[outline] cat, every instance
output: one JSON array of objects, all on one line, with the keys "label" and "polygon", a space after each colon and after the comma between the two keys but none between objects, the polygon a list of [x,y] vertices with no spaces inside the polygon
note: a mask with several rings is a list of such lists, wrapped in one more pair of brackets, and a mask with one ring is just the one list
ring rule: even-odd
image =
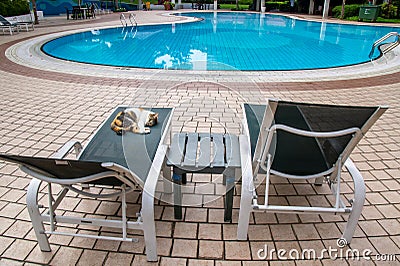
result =
[{"label": "cat", "polygon": [[111,129],[119,135],[121,135],[127,132],[132,132],[138,134],[150,134],[150,127],[156,125],[158,121],[158,113],[153,112],[142,108],[128,108],[123,111],[119,112],[111,124]]}]

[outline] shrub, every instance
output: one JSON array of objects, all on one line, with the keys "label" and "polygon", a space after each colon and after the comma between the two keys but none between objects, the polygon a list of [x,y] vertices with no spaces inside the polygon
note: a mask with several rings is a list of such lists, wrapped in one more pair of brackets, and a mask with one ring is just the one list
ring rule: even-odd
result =
[{"label": "shrub", "polygon": [[387,2],[382,4],[381,9],[382,17],[387,19],[394,18],[397,16],[398,9],[399,8],[391,4],[390,6]]},{"label": "shrub", "polygon": [[[221,0],[217,2],[220,4],[234,4],[237,2],[234,0]],[[196,2],[195,0],[194,2]]]},{"label": "shrub", "polygon": [[335,6],[332,10],[332,16],[336,18],[340,18],[341,14],[341,8],[343,7],[339,6]]},{"label": "shrub", "polygon": [[[361,5],[355,4],[351,5],[345,5],[344,13],[344,17],[343,18],[353,17],[354,16],[358,16],[359,14],[359,10]],[[332,15],[337,18],[340,18],[341,14],[342,6],[335,6],[332,10]]]},{"label": "shrub", "polygon": [[8,0],[1,0],[0,3],[0,14],[6,17],[22,15],[30,13],[29,12],[29,5],[27,1],[25,0],[12,0],[14,1]]},{"label": "shrub", "polygon": [[239,4],[242,5],[251,5],[253,2],[253,0],[239,0]]},{"label": "shrub", "polygon": [[[236,4],[236,0],[218,0],[218,4]],[[238,1],[239,5],[249,5],[253,3],[253,0],[240,0]],[[213,3],[213,0],[208,1],[211,3]],[[197,1],[192,1],[195,2]]]},{"label": "shrub", "polygon": [[266,11],[276,10],[283,11],[288,11],[290,8],[290,3],[289,1],[285,1],[283,2],[267,2],[265,3],[266,7]]}]

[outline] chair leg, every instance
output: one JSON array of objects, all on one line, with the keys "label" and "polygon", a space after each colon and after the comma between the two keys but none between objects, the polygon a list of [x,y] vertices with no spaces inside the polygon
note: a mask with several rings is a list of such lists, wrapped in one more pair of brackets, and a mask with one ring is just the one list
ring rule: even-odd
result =
[{"label": "chair leg", "polygon": [[315,179],[314,185],[319,186],[321,186],[323,183],[324,177],[322,176],[323,177],[319,177]]},{"label": "chair leg", "polygon": [[41,182],[39,179],[33,178],[30,183],[27,192],[27,206],[29,214],[33,227],[39,246],[42,251],[51,251],[51,250],[47,236],[44,232],[45,232],[44,226],[38,206],[38,192]]},{"label": "chair leg", "polygon": [[173,182],[174,200],[174,215],[175,219],[182,219],[182,195],[181,191],[182,181],[182,175],[175,172],[175,170],[174,169],[172,180],[173,178]]},{"label": "chair leg", "polygon": [[145,246],[147,259],[149,261],[158,261],[157,252],[156,231],[155,227],[154,214],[154,195],[151,195],[145,191],[144,191],[142,195],[143,199],[142,200],[142,212],[143,226]]},{"label": "chair leg", "polygon": [[166,161],[164,161],[163,166],[163,181],[164,179],[163,188],[163,192],[166,193],[172,193],[173,188],[171,174],[171,169],[170,167],[166,165]]},{"label": "chair leg", "polygon": [[235,173],[235,169],[227,169],[224,174],[223,176],[226,181],[226,191],[225,200],[224,217],[224,221],[227,222],[231,222],[232,220],[233,197],[234,193]]},{"label": "chair leg", "polygon": [[345,239],[348,245],[351,241],[358,223],[359,218],[361,215],[365,200],[366,190],[365,184],[363,178],[358,170],[354,164],[350,159],[347,159],[345,163],[346,167],[353,179],[354,183],[354,199],[352,207],[352,211],[348,219],[342,238]]},{"label": "chair leg", "polygon": [[242,185],[241,195],[240,206],[238,223],[237,236],[238,240],[246,240],[247,238],[248,227],[249,227],[250,214],[252,210],[252,194],[250,190]]}]

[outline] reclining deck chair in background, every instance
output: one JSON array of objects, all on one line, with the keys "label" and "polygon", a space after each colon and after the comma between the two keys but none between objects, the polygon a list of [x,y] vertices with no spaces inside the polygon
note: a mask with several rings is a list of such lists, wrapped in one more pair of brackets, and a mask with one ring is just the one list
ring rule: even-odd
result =
[{"label": "reclining deck chair in background", "polygon": [[[357,107],[313,104],[287,102],[276,100],[269,100],[267,105],[243,104],[243,110],[244,114],[243,127],[244,134],[240,138],[241,163],[242,167],[242,185],[238,227],[238,240],[247,240],[250,212],[318,213],[350,214],[342,238],[349,244],[352,238],[362,211],[365,198],[365,186],[363,178],[357,168],[349,158],[350,154],[360,140],[379,117],[386,111],[387,107]],[[278,206],[269,204],[270,175],[299,180],[314,179],[317,185],[321,185],[324,178],[330,187],[336,200],[333,207],[293,206]],[[350,200],[347,207],[341,199],[340,188],[342,165],[346,167],[354,182],[354,200]],[[257,203],[256,181],[257,173],[262,172],[266,173],[265,203]]]},{"label": "reclining deck chair in background", "polygon": [[[136,229],[143,230],[147,257],[147,261],[157,261],[156,234],[154,216],[154,197],[156,185],[161,169],[165,164],[165,158],[167,150],[166,140],[170,135],[173,108],[152,108],[151,110],[159,114],[158,124],[152,127],[150,134],[142,135],[127,132],[122,136],[116,134],[110,127],[111,123],[117,114],[127,107],[118,107],[114,111],[93,136],[84,149],[79,142],[73,141],[68,142],[50,158],[43,158],[0,154],[0,159],[17,163],[20,165],[21,170],[34,177],[29,185],[27,195],[27,207],[39,245],[42,251],[50,251],[48,235],[54,234],[86,237],[109,240],[132,241],[136,240],[127,237],[127,229]],[[121,196],[122,206],[122,216],[121,220],[87,218],[56,215],[55,211],[69,190],[87,197],[98,198]],[[67,232],[58,232],[55,227],[57,223],[78,224],[109,227],[122,229],[122,237],[113,237],[109,236],[76,234]],[[125,194],[134,189],[142,189],[142,203],[141,210],[136,221],[128,221],[126,213],[126,201]],[[49,206],[47,211],[40,213],[38,205],[38,192],[42,181],[48,183]],[[85,189],[79,188],[83,184],[89,184],[111,186],[122,190],[107,195],[91,193]],[[52,195],[52,184],[60,184],[63,188],[55,200]],[[78,153],[77,160],[64,159],[73,148]],[[45,229],[44,222],[51,224],[49,230]]]},{"label": "reclining deck chair in background", "polygon": [[32,21],[28,22],[19,22],[15,16],[15,21],[10,21],[0,15],[0,27],[3,28],[3,33],[4,31],[4,29],[7,28],[10,30],[10,34],[12,35],[12,28],[16,28],[18,32],[24,28],[25,28],[27,32],[29,31],[29,27],[31,27],[33,31],[34,29],[34,24]]},{"label": "reclining deck chair in background", "polygon": [[0,28],[2,29],[3,33],[3,35],[6,30],[9,31],[10,35],[12,35],[14,31],[20,32],[19,31],[20,27],[15,23],[12,23],[6,19],[2,16],[0,14]]}]

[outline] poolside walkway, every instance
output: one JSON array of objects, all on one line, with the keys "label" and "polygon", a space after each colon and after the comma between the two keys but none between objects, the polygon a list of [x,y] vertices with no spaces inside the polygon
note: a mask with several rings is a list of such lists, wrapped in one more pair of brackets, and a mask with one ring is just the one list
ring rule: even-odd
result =
[{"label": "poolside walkway", "polygon": [[[368,133],[350,156],[363,174],[367,188],[366,203],[351,248],[361,250],[370,249],[373,254],[395,254],[397,261],[385,262],[389,265],[400,265],[400,65],[392,64],[388,70],[362,70],[352,69],[350,74],[331,74],[327,72],[319,80],[316,72],[297,71],[292,79],[287,79],[284,73],[265,74],[241,73],[237,74],[186,72],[158,70],[131,70],[88,66],[72,63],[60,63],[39,54],[36,46],[28,47],[36,37],[72,30],[120,25],[119,14],[111,14],[84,21],[67,21],[64,17],[48,18],[31,32],[21,32],[12,36],[0,36],[1,123],[0,134],[0,152],[41,156],[48,156],[71,138],[85,143],[114,107],[121,104],[176,108],[173,124],[173,131],[226,132],[239,134],[242,115],[240,104],[244,102],[261,103],[272,97],[286,100],[353,105],[389,105],[390,108]],[[161,200],[157,201],[155,214],[160,265],[309,265],[374,265],[380,262],[363,260],[358,261],[332,260],[325,252],[322,259],[314,261],[278,261],[276,254],[268,261],[260,260],[256,253],[264,247],[289,250],[315,249],[317,253],[330,247],[337,248],[336,240],[340,235],[347,217],[330,215],[252,214],[248,241],[236,241],[236,234],[241,184],[236,185],[234,200],[233,223],[224,223],[221,175],[192,175],[184,191],[184,199],[189,206],[185,207],[183,221],[173,220],[173,207]],[[138,233],[139,243],[127,243],[60,236],[51,236],[52,253],[40,253],[32,228],[25,203],[26,191],[30,179],[13,164],[0,162],[0,265],[146,265],[143,236]],[[281,202],[330,203],[331,199],[325,188],[315,188],[309,183],[294,184],[275,179],[272,190],[276,195],[272,200]],[[67,214],[73,211],[111,217],[118,216],[120,204],[112,200],[95,201],[70,193],[69,204],[63,204],[59,208]],[[137,11],[138,24],[176,21],[181,19],[163,15],[162,11]],[[128,211],[136,214],[140,201],[139,195],[134,193],[129,198]],[[68,231],[98,233],[88,227],[65,227]],[[351,182],[344,182],[342,188],[346,195],[351,195],[353,187]],[[158,194],[162,200],[169,201],[168,195]],[[113,235],[115,231],[102,229],[106,234]]]}]

